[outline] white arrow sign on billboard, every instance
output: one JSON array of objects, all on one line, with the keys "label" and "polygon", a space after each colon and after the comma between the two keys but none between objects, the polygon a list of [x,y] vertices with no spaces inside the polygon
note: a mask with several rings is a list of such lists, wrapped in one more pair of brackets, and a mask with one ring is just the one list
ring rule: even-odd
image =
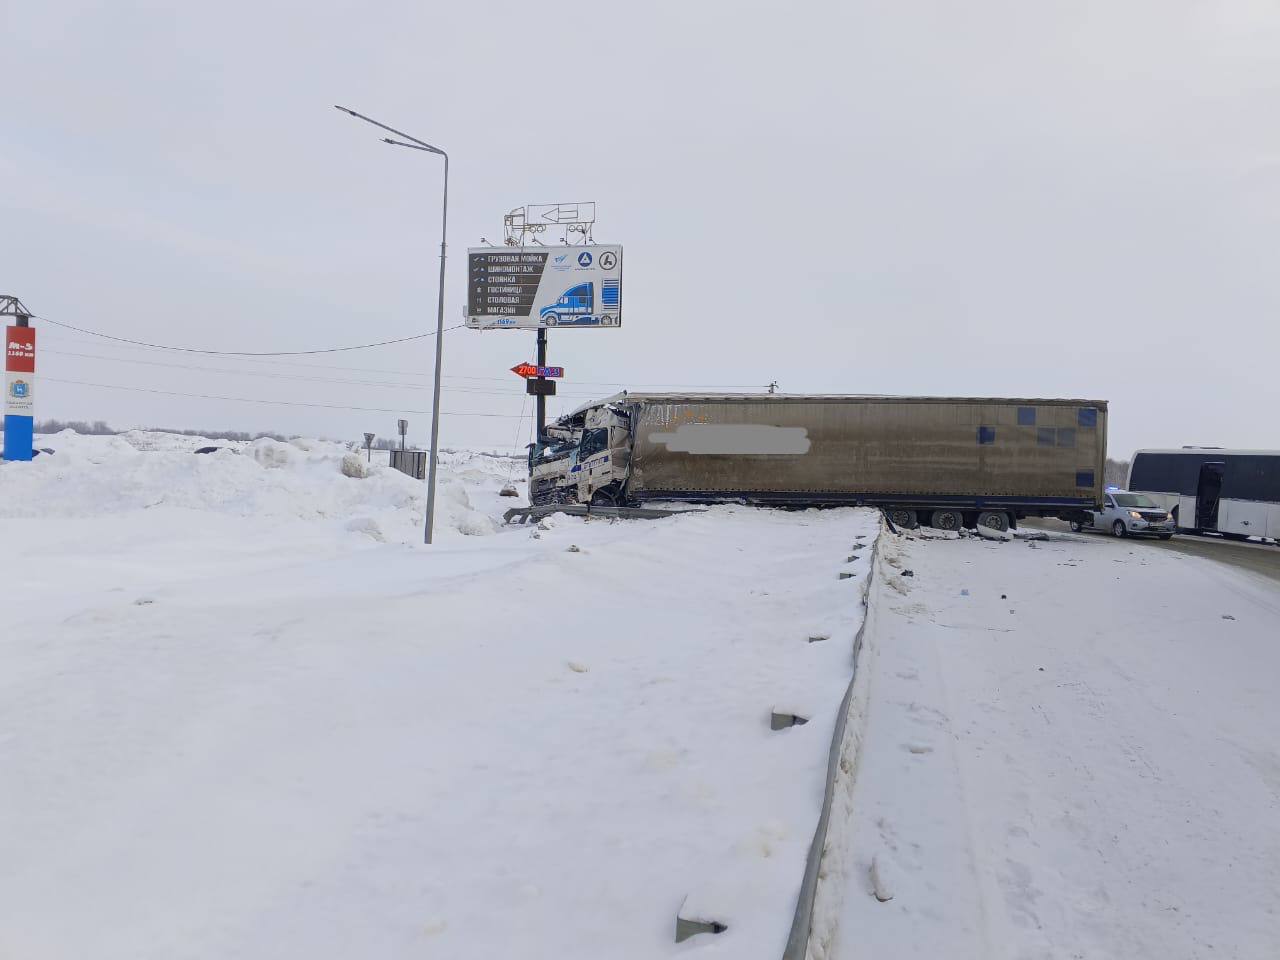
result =
[{"label": "white arrow sign on billboard", "polygon": [[595,222],[595,202],[584,202],[582,203],[528,205],[525,222],[541,222],[561,224],[580,223],[586,224]]}]

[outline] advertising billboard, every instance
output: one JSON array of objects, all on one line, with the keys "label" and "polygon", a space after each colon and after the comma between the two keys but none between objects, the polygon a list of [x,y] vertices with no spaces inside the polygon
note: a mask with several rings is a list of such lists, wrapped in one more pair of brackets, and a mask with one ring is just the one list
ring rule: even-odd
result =
[{"label": "advertising billboard", "polygon": [[617,328],[621,324],[622,246],[616,245],[586,245],[582,246],[473,248],[468,250],[468,297],[466,325],[474,329]]}]

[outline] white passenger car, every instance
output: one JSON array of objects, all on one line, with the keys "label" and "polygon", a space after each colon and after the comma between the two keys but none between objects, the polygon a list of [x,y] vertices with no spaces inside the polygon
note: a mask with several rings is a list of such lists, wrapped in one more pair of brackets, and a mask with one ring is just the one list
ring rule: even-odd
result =
[{"label": "white passenger car", "polygon": [[1170,539],[1175,532],[1176,524],[1171,514],[1154,499],[1144,494],[1117,490],[1108,490],[1104,495],[1104,505],[1101,511],[1086,511],[1087,520],[1083,522],[1071,522],[1071,528],[1078,532],[1084,529],[1098,529],[1118,537],[1142,535],[1153,535],[1163,539]]}]

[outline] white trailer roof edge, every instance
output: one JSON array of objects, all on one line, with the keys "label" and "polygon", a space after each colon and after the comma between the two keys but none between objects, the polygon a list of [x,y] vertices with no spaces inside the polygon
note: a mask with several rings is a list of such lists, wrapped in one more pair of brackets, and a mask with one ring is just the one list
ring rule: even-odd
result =
[{"label": "white trailer roof edge", "polygon": [[1280,450],[1203,447],[1189,447],[1185,448],[1144,448],[1135,450],[1133,456],[1141,454],[1212,455],[1229,456],[1280,456]]},{"label": "white trailer roof edge", "polygon": [[805,394],[767,393],[751,394],[727,392],[723,393],[659,393],[622,391],[604,398],[584,403],[559,419],[569,419],[601,405],[626,401],[639,402],[753,401],[770,402],[832,402],[846,400],[874,400],[916,402],[1017,404],[1035,405],[1039,404],[1093,406],[1106,411],[1108,401],[1074,398],[943,397],[908,395],[849,394]]}]

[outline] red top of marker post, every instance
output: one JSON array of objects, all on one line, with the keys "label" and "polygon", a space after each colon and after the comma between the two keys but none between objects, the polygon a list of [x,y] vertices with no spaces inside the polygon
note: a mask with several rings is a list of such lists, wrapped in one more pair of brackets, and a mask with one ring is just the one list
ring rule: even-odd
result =
[{"label": "red top of marker post", "polygon": [[35,340],[36,330],[32,327],[7,327],[6,332],[6,349],[5,368],[6,372],[23,373],[35,373]]}]

